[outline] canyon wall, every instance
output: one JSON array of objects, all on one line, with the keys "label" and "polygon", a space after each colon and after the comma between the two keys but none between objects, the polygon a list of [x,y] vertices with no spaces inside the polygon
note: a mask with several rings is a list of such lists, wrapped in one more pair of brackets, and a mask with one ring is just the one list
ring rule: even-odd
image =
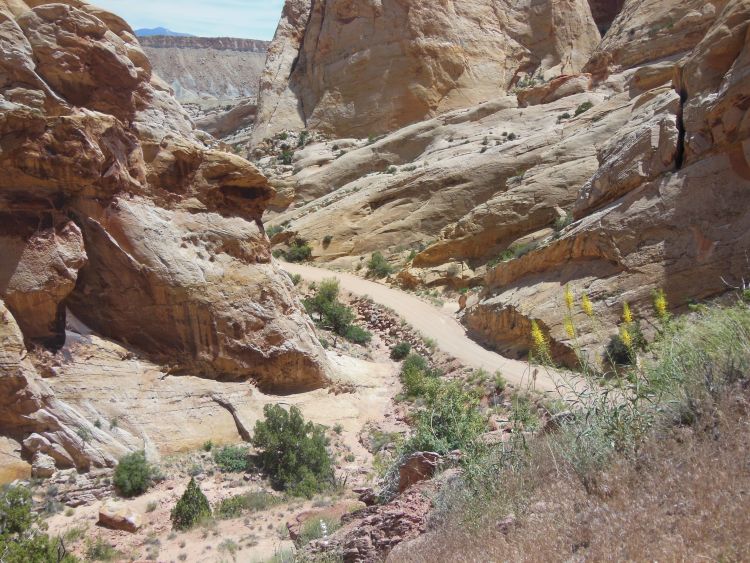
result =
[{"label": "canyon wall", "polygon": [[253,134],[255,144],[285,129],[312,129],[338,137],[379,135],[453,109],[467,107],[505,93],[520,81],[579,71],[601,39],[586,0],[478,0],[426,3],[414,0],[287,0],[279,27],[269,49],[269,58],[261,80],[258,121]]},{"label": "canyon wall", "polygon": [[[199,386],[221,398],[224,381],[281,394],[324,386],[330,368],[289,279],[273,261],[261,218],[273,192],[266,178],[245,159],[212,148],[159,78],[127,24],[117,16],[77,0],[62,3],[6,1],[0,1],[0,167],[0,340],[1,436],[18,445],[22,457],[42,467],[51,459],[60,467],[111,466],[119,453],[145,447],[157,451],[160,429],[141,420],[104,430],[110,393],[130,377],[138,389],[148,380],[153,389],[152,408],[186,415]],[[79,392],[60,397],[76,364],[88,375],[87,389],[102,388],[97,398],[83,401]],[[158,381],[184,378],[185,384],[164,383],[177,391],[169,400],[158,392]],[[182,434],[182,439],[193,442],[206,436]],[[221,399],[214,408],[225,410],[227,402]]]},{"label": "canyon wall", "polygon": [[[748,24],[750,13],[748,0],[676,1],[630,0],[575,74],[548,75],[543,64],[529,74],[545,78],[523,82],[508,94],[501,89],[489,100],[409,125],[377,139],[335,138],[298,149],[286,167],[265,156],[258,161],[275,185],[284,186],[291,204],[272,221],[287,228],[273,240],[280,246],[298,235],[312,242],[314,260],[356,270],[373,251],[383,252],[399,272],[392,280],[408,287],[475,288],[478,292],[462,318],[475,338],[508,354],[523,356],[529,349],[529,327],[533,319],[549,334],[559,360],[574,364],[573,346],[580,344],[596,358],[615,329],[626,300],[644,320],[643,330],[652,330],[651,292],[663,287],[676,311],[686,310],[690,303],[718,296],[748,277],[748,169]],[[563,294],[567,285],[579,300],[585,292],[596,304],[596,327],[578,308],[574,319],[581,329],[576,340],[566,334]],[[390,107],[386,105],[380,117],[387,123]]]}]

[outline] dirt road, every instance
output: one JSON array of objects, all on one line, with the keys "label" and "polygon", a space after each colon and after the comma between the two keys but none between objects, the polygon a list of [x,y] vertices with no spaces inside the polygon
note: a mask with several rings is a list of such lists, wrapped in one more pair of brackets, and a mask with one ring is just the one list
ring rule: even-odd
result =
[{"label": "dirt road", "polygon": [[468,337],[464,328],[451,314],[402,291],[360,278],[351,274],[335,272],[310,266],[286,263],[281,263],[282,268],[292,274],[300,274],[304,280],[318,282],[329,277],[338,279],[342,289],[356,295],[363,296],[367,295],[376,302],[392,309],[422,334],[435,340],[440,349],[458,359],[466,365],[493,373],[499,370],[508,382],[519,387],[527,388],[535,371],[536,387],[537,391],[548,392],[555,390],[554,377],[545,370],[532,368],[528,363],[507,358],[482,347]]}]

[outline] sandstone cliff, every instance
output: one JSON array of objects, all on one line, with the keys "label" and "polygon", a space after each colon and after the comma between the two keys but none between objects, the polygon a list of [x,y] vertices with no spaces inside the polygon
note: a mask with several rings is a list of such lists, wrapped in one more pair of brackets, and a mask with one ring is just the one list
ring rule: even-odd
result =
[{"label": "sandstone cliff", "polygon": [[[166,408],[158,384],[171,374],[234,382],[249,393],[251,382],[273,392],[289,392],[323,386],[329,367],[289,281],[272,260],[260,216],[274,193],[265,177],[245,159],[209,148],[165,85],[152,72],[151,65],[127,24],[117,16],[77,0],[63,3],[0,1],[0,168],[0,340],[1,435],[21,443],[25,460],[48,455],[60,466],[111,465],[119,453],[144,446],[157,450],[167,437],[146,420],[131,420],[126,429],[105,431],[95,417],[108,420],[107,392],[84,401],[79,393],[61,399],[67,371],[80,363],[90,380],[86,385],[116,388],[129,377],[138,388],[149,378],[160,409]],[[180,401],[192,396],[189,382],[221,396],[222,383],[198,384],[190,377],[184,383],[169,383],[177,392],[169,401]],[[125,412],[139,401],[135,395],[119,406]],[[215,408],[224,411],[231,402],[219,400]]]},{"label": "sandstone cliff", "polygon": [[[296,234],[313,242],[315,259],[354,269],[371,251],[382,250],[401,271],[399,281],[409,286],[483,286],[478,303],[467,310],[463,320],[475,337],[506,353],[523,355],[528,349],[529,322],[536,320],[550,333],[558,359],[572,361],[572,343],[563,328],[562,290],[567,284],[579,298],[585,291],[596,303],[601,326],[614,327],[626,300],[648,319],[652,289],[664,288],[676,310],[694,301],[715,296],[748,277],[748,164],[747,99],[749,3],[745,0],[671,2],[627,1],[579,72],[524,82],[507,96],[501,89],[488,101],[404,127],[377,139],[339,139],[311,144],[295,153],[290,166],[275,165],[268,157],[259,160],[275,185],[284,186],[292,205],[273,221],[289,227],[275,240],[279,245]],[[580,313],[584,345],[596,355],[606,335],[597,334]],[[388,124],[390,105],[379,116]]]},{"label": "sandstone cliff", "polygon": [[431,3],[397,0],[349,1],[287,0],[279,27],[269,49],[269,58],[261,80],[258,121],[252,139],[256,143],[285,129],[315,129],[338,137],[378,135],[455,108],[467,107],[506,92],[519,81],[580,71],[601,38],[586,0],[547,0],[540,2],[509,0],[478,0]]}]

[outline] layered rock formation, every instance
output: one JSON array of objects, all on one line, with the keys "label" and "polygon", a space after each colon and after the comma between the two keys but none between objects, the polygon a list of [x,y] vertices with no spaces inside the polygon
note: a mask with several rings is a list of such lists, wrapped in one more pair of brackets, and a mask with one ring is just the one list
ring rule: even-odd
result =
[{"label": "layered rock formation", "polygon": [[[320,387],[326,381],[327,363],[289,280],[272,261],[261,217],[274,192],[263,175],[244,159],[207,147],[165,84],[157,78],[129,26],[117,16],[76,0],[65,3],[0,2],[0,161],[0,312],[2,317],[0,434],[23,443],[23,457],[49,456],[60,466],[111,465],[118,454],[154,441],[147,426],[137,426],[129,440],[104,431],[79,406],[58,397],[67,370],[84,358],[104,357],[96,369],[141,381],[147,357],[165,373],[186,374],[248,386],[250,382],[277,393]],[[86,351],[69,347],[74,313],[78,335],[94,332],[111,339],[89,341]],[[221,391],[220,384],[210,383],[213,394]],[[123,354],[105,352],[113,346]]]},{"label": "layered rock formation", "polygon": [[580,71],[601,38],[586,0],[545,0],[541,2],[481,0],[434,3],[414,1],[287,0],[276,36],[270,47],[268,62],[261,79],[259,117],[253,136],[254,143],[284,130],[310,128],[339,137],[378,135],[452,109],[466,107],[499,95],[520,81]]},{"label": "layered rock formation", "polygon": [[[294,193],[295,203],[273,221],[289,227],[274,240],[279,244],[298,235],[312,242],[316,259],[355,269],[371,251],[383,251],[402,271],[397,278],[406,285],[484,286],[478,303],[468,308],[463,319],[476,338],[506,353],[522,355],[528,350],[530,321],[535,320],[550,334],[556,358],[574,364],[573,344],[564,329],[563,289],[567,284],[578,298],[585,292],[595,301],[599,331],[578,311],[581,344],[594,355],[616,325],[624,301],[630,301],[640,315],[649,319],[652,290],[663,287],[675,309],[719,294],[748,277],[747,247],[748,219],[747,54],[749,9],[747,0],[692,2],[628,1],[579,73],[522,83],[512,97],[499,88],[492,100],[396,130],[378,140],[340,139],[310,145],[295,153],[290,167],[274,166],[268,158],[259,161],[273,175],[272,181]],[[386,103],[380,117],[388,124],[390,108]]]},{"label": "layered rock formation", "polygon": [[150,36],[137,38],[157,75],[166,81],[174,91],[175,96],[191,115],[197,127],[235,146],[246,142],[256,117],[259,79],[265,64],[268,42],[255,40],[222,37],[215,38],[161,36]]},{"label": "layered rock formation", "polygon": [[176,98],[181,102],[191,102],[196,103],[213,101],[225,104],[244,98],[255,99],[257,95],[259,78],[265,64],[268,42],[256,40],[229,38],[213,38],[158,36],[138,38],[156,73],[172,87]]}]

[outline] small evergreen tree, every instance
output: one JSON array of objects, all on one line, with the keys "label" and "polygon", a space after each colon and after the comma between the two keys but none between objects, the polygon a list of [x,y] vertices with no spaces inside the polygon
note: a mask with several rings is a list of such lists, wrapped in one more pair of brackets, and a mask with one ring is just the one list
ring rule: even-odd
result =
[{"label": "small evergreen tree", "polygon": [[0,488],[0,560],[4,563],[73,563],[78,560],[66,552],[60,540],[52,539],[41,531],[40,527],[41,523],[37,515],[32,512],[32,499],[30,491],[23,487],[12,487]]},{"label": "small evergreen tree", "polygon": [[331,460],[326,448],[328,443],[322,428],[304,420],[298,408],[292,406],[289,412],[278,405],[265,405],[264,410],[265,420],[257,421],[252,441],[253,445],[262,451],[259,455],[260,465],[268,475],[274,487],[287,491],[296,496],[311,497],[328,486],[333,475]]},{"label": "small evergreen tree", "polygon": [[186,530],[191,528],[203,520],[211,517],[211,509],[208,500],[193,477],[191,479],[186,490],[171,512],[171,519],[174,529],[179,530]]},{"label": "small evergreen tree", "polygon": [[115,486],[122,495],[126,497],[138,496],[146,492],[151,485],[154,472],[153,468],[146,459],[144,452],[136,452],[124,456],[119,462],[116,468],[113,480]]}]

